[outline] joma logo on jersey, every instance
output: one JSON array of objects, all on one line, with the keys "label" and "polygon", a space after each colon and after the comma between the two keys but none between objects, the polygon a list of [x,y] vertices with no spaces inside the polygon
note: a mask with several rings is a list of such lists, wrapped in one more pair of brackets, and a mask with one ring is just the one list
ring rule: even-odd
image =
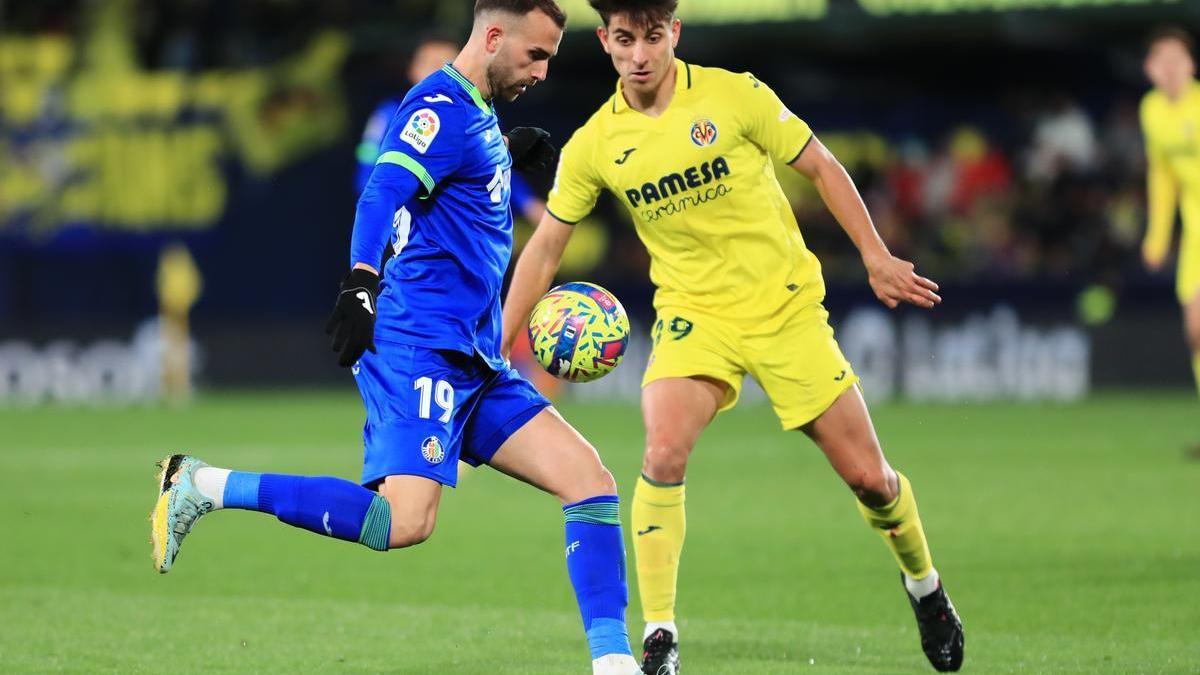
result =
[{"label": "joma logo on jersey", "polygon": [[656,182],[647,182],[639,188],[630,188],[625,191],[627,198],[632,206],[647,205],[676,195],[691,189],[697,189],[731,174],[727,161],[722,157],[718,157],[710,162],[705,162],[697,167],[690,167],[681,173],[671,173],[664,176]]}]

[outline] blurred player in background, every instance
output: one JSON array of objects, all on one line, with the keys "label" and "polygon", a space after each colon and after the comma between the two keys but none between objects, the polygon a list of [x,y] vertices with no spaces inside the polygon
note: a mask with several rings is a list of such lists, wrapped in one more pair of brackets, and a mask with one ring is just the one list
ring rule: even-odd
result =
[{"label": "blurred player in background", "polygon": [[1165,267],[1172,240],[1176,210],[1181,213],[1183,226],[1178,255],[1176,291],[1183,310],[1187,340],[1192,356],[1192,364],[1198,390],[1200,390],[1200,85],[1195,78],[1194,44],[1190,34],[1178,28],[1165,28],[1150,36],[1144,70],[1154,88],[1142,99],[1140,112],[1147,156],[1148,176],[1148,227],[1143,246],[1143,256],[1146,266],[1153,272]]},{"label": "blurred player in background", "polygon": [[[366,406],[365,453],[361,485],[339,478],[254,473],[214,468],[189,455],[173,454],[163,461],[152,525],[155,564],[160,573],[170,571],[182,541],[200,517],[216,509],[243,509],[273,514],[284,523],[381,551],[420,544],[432,534],[443,486],[455,486],[457,459],[488,465],[556,496],[564,506],[567,566],[583,621],[595,674],[631,675],[640,669],[631,652],[625,622],[627,599],[625,556],[615,483],[594,449],[500,356],[500,288],[513,248],[509,180],[512,167],[549,168],[555,153],[544,131],[523,126],[502,135],[492,100],[513,100],[547,76],[549,59],[558,51],[566,16],[553,0],[477,0],[472,34],[462,53],[413,88],[401,103],[358,204],[352,239],[350,265],[327,328],[342,367],[351,367]],[[394,227],[394,256],[380,284],[381,256]]]},{"label": "blurred player in background", "polygon": [[[357,164],[355,179],[355,193],[361,194],[375,166],[386,131],[404,98],[402,94],[387,99],[378,105],[369,117],[356,152]],[[418,43],[410,61],[407,73],[410,86],[414,86],[455,58],[460,48],[456,41],[448,37],[436,34],[427,36]],[[512,195],[511,202],[514,212],[532,223],[540,222],[545,203],[518,172],[512,175],[511,185]]]},{"label": "blurred player in background", "polygon": [[807,248],[771,165],[774,156],[813,182],[824,201],[859,249],[875,295],[891,309],[904,302],[928,309],[940,302],[935,283],[916,274],[912,264],[889,254],[845,169],[802,122],[755,76],[687,64],[673,58],[680,33],[675,0],[591,0],[603,23],[597,34],[620,76],[616,92],[565,145],[543,220],[518,261],[505,308],[503,346],[509,347],[552,280],[574,224],[589,214],[603,188],[626,204],[652,259],[650,275],[657,288],[653,351],[643,381],[642,405],[647,434],[642,476],[637,481],[632,512],[637,572],[645,620],[643,672],[649,675],[672,675],[679,670],[676,583],[685,532],[684,475],[689,456],[701,432],[718,412],[735,406],[745,374],[755,377],[768,394],[785,430],[801,429],[813,440],[857,497],[859,511],[896,557],[907,597],[916,615],[923,651],[937,671],[954,671],[961,666],[964,642],[961,623],[932,563],[912,487],[884,458],[854,373],[834,340],[822,302],[825,291],[819,263]]}]

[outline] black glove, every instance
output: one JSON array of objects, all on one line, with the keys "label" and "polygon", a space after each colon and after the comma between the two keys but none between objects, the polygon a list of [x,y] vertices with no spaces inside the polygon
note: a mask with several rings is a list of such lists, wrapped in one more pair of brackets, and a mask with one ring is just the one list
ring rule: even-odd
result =
[{"label": "black glove", "polygon": [[332,335],[331,349],[339,353],[338,364],[343,367],[351,367],[368,349],[374,353],[376,349],[373,339],[376,316],[376,301],[379,291],[379,276],[367,270],[355,267],[343,278],[335,307],[327,322],[325,330],[327,335]]},{"label": "black glove", "polygon": [[550,134],[541,128],[531,127],[515,127],[505,134],[513,161],[513,167],[520,171],[540,171],[549,168],[555,160],[557,153],[556,149],[550,141]]}]

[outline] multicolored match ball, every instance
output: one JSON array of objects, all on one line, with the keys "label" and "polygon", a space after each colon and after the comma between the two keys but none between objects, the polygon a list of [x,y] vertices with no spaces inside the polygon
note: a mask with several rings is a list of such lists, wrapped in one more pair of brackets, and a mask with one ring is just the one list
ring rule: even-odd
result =
[{"label": "multicolored match ball", "polygon": [[571,282],[552,289],[534,306],[529,325],[529,339],[535,359],[552,375],[571,382],[590,382],[608,374],[620,363],[629,342],[630,325],[625,310],[613,294],[596,285],[584,282]]}]

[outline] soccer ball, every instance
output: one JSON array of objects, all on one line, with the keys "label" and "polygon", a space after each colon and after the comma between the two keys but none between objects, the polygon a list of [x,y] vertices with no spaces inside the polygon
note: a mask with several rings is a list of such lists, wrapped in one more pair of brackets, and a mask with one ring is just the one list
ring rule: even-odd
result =
[{"label": "soccer ball", "polygon": [[534,306],[529,325],[529,339],[535,359],[552,375],[573,382],[593,381],[609,373],[619,364],[628,344],[630,325],[624,309],[618,300],[604,288],[585,282],[571,282],[552,289]]}]

